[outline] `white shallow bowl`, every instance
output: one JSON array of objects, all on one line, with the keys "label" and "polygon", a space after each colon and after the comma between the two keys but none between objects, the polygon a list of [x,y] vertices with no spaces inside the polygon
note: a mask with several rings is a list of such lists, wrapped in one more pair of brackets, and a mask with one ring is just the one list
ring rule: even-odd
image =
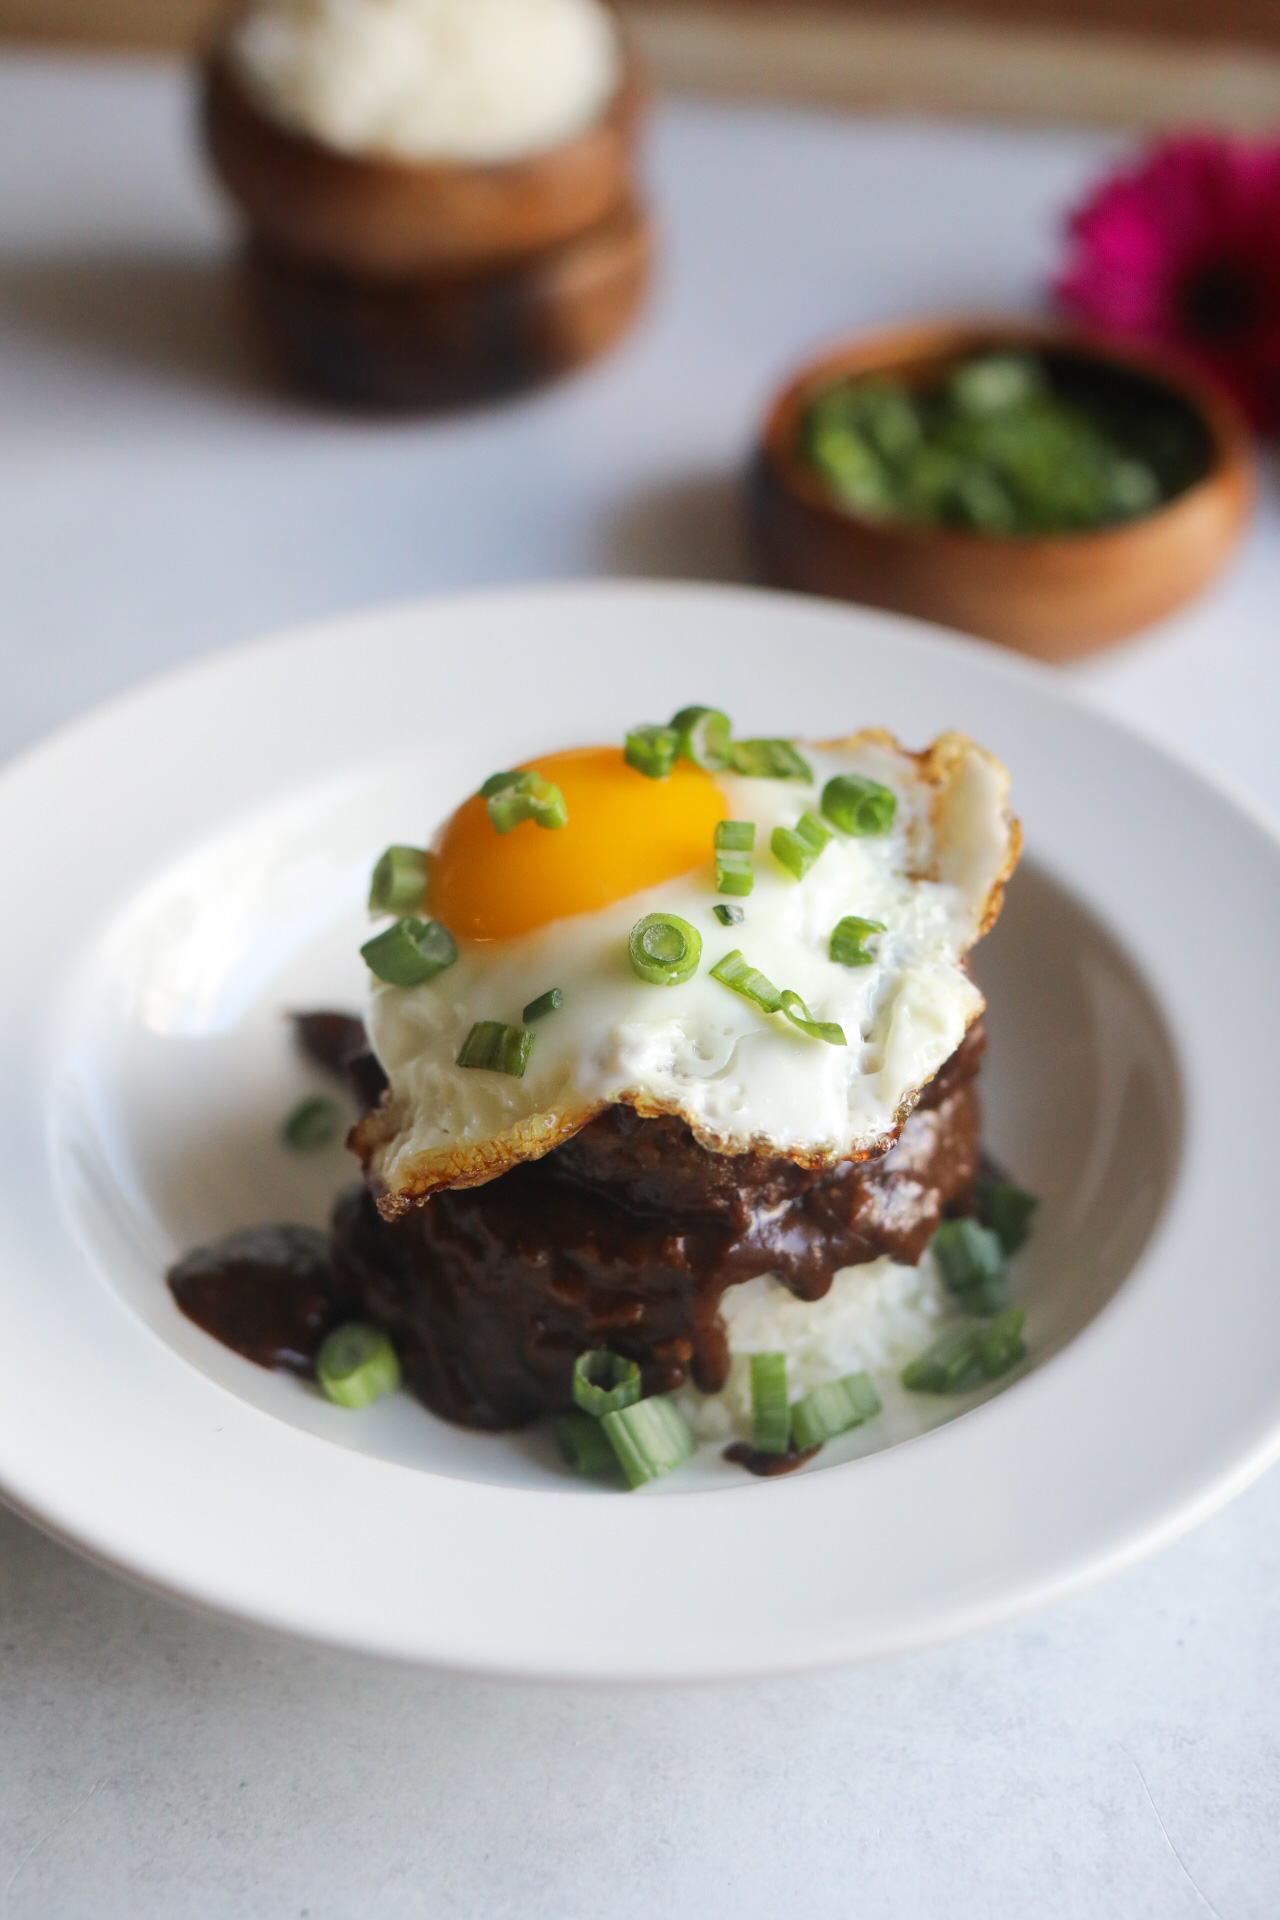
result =
[{"label": "white shallow bowl", "polygon": [[[218,656],[129,696],[60,734],[0,778],[0,866],[14,930],[1,951],[0,1282],[6,1361],[0,1403],[0,1488],[19,1509],[82,1550],[167,1591],[247,1619],[382,1654],[507,1674],[632,1679],[761,1674],[867,1657],[983,1627],[1083,1585],[1169,1540],[1241,1488],[1280,1451],[1280,1293],[1272,1275],[1280,959],[1280,850],[1265,828],[1185,766],[1068,697],[1046,673],[890,616],[740,590],[606,584],[506,593],[381,611]],[[225,1351],[179,1316],[162,1281],[166,1262],[198,1239],[268,1218],[319,1219],[345,1172],[341,1151],[293,1161],[274,1138],[280,1114],[312,1081],[288,1047],[287,1008],[361,1002],[361,903],[371,861],[388,840],[417,840],[492,768],[558,745],[612,738],[695,698],[725,705],[742,731],[821,736],[882,722],[913,745],[957,725],[1009,764],[1028,857],[979,962],[993,1037],[984,1082],[988,1145],[1044,1198],[1034,1242],[1018,1268],[1031,1355],[1020,1377],[981,1404],[899,1399],[851,1445],[780,1482],[754,1482],[709,1453],[663,1486],[632,1496],[580,1486],[559,1467],[545,1435],[479,1436],[446,1427],[404,1396],[353,1416]]]}]

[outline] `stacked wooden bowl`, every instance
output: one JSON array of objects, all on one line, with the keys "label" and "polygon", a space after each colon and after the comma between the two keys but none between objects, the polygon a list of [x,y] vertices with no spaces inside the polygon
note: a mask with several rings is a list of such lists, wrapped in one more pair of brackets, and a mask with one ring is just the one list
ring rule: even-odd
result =
[{"label": "stacked wooden bowl", "polygon": [[221,45],[204,65],[204,132],[214,167],[248,222],[248,278],[257,319],[278,364],[295,383],[331,399],[388,410],[461,405],[509,393],[554,377],[606,350],[634,319],[648,285],[651,229],[635,188],[635,150],[644,104],[644,85],[630,53],[612,100],[589,128],[543,152],[509,161],[416,163],[339,151],[271,120],[248,95]]}]

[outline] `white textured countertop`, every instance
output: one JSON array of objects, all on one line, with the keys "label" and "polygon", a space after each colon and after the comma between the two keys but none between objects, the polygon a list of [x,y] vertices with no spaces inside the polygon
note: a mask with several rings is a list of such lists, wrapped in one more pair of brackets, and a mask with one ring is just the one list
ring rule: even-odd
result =
[{"label": "white textured countertop", "polygon": [[[0,1512],[0,1920],[452,1916],[465,1920],[781,1916],[868,1920],[1270,1920],[1280,1909],[1280,1478],[1275,1475],[1156,1561],[1028,1622],[946,1650],[830,1677],[719,1689],[619,1693],[478,1683],[395,1669],[273,1640],[139,1594]],[[193,653],[291,621],[439,588],[597,571],[745,577],[734,513],[735,478],[769,385],[811,344],[848,325],[920,311],[1027,304],[1050,265],[1056,214],[1107,148],[1077,135],[948,128],[681,105],[660,116],[652,162],[665,242],[664,286],[647,325],[611,360],[565,387],[503,410],[440,424],[376,424],[306,411],[261,389],[236,337],[222,220],[192,154],[185,89],[165,68],[0,60],[0,752],[13,752],[70,713]],[[1188,749],[1280,815],[1279,533],[1271,478],[1256,530],[1230,577],[1192,611],[1081,675],[1105,704]]]}]

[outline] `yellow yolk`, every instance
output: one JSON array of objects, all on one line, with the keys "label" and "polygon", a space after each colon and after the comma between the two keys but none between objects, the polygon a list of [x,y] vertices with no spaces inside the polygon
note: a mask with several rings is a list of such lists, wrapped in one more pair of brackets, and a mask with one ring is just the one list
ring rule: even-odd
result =
[{"label": "yellow yolk", "polygon": [[429,855],[428,911],[454,934],[478,940],[515,936],[560,918],[594,911],[669,880],[712,860],[714,828],[728,813],[726,799],[710,775],[682,760],[665,779],[652,780],[627,765],[621,748],[582,748],[546,756],[533,769],[561,789],[570,819],[564,829],[548,830],[528,821],[499,836],[478,793],[462,805],[441,828]]}]

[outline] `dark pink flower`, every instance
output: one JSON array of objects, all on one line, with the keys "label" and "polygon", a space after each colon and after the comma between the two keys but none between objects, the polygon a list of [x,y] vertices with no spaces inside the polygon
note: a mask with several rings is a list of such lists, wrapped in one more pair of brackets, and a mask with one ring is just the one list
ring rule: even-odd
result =
[{"label": "dark pink flower", "polygon": [[1120,333],[1135,334],[1176,347],[1216,375],[1234,393],[1258,426],[1280,428],[1280,142],[1250,143],[1208,135],[1188,135],[1158,143],[1135,165],[1111,175],[1068,219],[1072,253],[1053,291],[1062,305],[1081,320]]}]

